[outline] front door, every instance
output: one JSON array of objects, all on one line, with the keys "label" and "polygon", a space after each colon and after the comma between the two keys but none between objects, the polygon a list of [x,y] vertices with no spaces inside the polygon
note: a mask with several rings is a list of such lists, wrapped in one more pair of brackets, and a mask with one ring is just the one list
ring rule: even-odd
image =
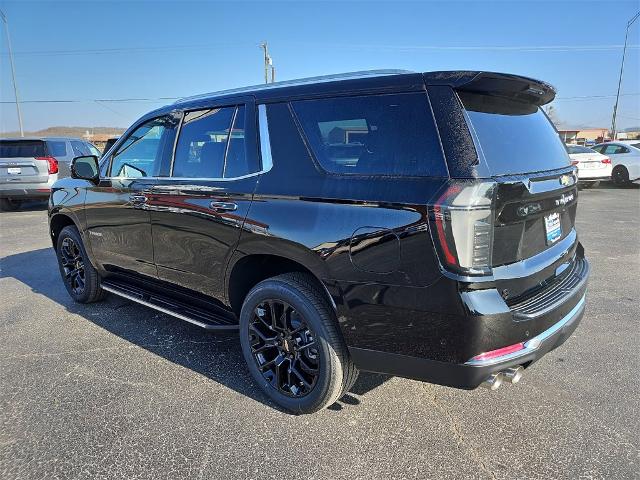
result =
[{"label": "front door", "polygon": [[185,112],[178,136],[170,177],[152,188],[147,201],[151,217],[155,259],[159,278],[222,300],[224,292],[224,268],[236,245],[256,187],[260,165],[257,153],[254,107],[252,103],[239,101],[235,104],[208,108]]},{"label": "front door", "polygon": [[168,171],[178,120],[171,114],[146,121],[132,131],[121,143],[109,160],[106,176],[101,177],[99,184],[87,191],[86,203],[85,207],[89,244],[98,266],[110,272],[135,273],[156,277],[157,271],[153,259],[153,247],[149,211],[146,203],[149,192],[158,184],[160,175]]}]

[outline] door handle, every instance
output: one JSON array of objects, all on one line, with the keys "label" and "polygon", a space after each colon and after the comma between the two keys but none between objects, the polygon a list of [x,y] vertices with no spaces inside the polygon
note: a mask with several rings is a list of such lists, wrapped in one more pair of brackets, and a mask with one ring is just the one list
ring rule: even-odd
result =
[{"label": "door handle", "polygon": [[140,194],[131,194],[129,198],[132,204],[139,204],[146,203],[147,199],[146,195]]},{"label": "door handle", "polygon": [[213,210],[218,212],[231,211],[235,211],[237,208],[237,204],[232,202],[225,202],[213,201],[209,203],[209,208]]}]

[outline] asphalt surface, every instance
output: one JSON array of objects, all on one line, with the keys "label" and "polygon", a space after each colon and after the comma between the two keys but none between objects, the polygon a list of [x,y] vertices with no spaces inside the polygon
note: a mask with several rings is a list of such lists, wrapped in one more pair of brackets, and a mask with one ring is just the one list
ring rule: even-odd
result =
[{"label": "asphalt surface", "polygon": [[276,409],[253,384],[242,360],[237,335],[211,335],[186,323],[113,296],[105,302],[88,306],[73,304],[62,285],[47,234],[46,211],[38,204],[20,212],[0,212],[0,479],[46,478],[324,478],[328,479],[451,478],[640,478],[639,324],[640,312],[640,189],[600,188],[581,191],[577,227],[593,268],[585,317],[577,331],[565,344],[528,370],[520,385],[506,385],[494,393],[483,389],[468,392],[397,378],[363,373],[351,392],[331,408],[309,416],[293,416]]}]

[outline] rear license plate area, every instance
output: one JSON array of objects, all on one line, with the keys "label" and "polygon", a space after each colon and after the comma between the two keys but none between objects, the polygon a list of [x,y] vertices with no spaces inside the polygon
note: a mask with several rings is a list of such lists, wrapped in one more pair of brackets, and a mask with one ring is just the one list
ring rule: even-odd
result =
[{"label": "rear license plate area", "polygon": [[544,216],[546,239],[546,244],[550,245],[554,243],[561,238],[561,226],[560,215],[557,211],[553,213]]},{"label": "rear license plate area", "polygon": [[8,167],[7,169],[7,173],[11,175],[17,175],[21,174],[21,168],[19,167]]}]

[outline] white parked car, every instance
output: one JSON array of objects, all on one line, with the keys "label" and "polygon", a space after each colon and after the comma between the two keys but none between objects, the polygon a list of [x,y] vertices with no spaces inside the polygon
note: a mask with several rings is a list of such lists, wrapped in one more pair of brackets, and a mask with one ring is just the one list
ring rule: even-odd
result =
[{"label": "white parked car", "polygon": [[617,185],[623,185],[632,182],[640,181],[640,148],[631,144],[616,141],[599,144],[593,147],[593,150],[607,156],[611,159],[613,168],[611,177],[613,182]]},{"label": "white parked car", "polygon": [[610,180],[612,173],[612,164],[610,158],[590,148],[578,145],[566,145],[572,165],[578,166],[578,176],[579,182],[588,186],[596,185],[603,180]]}]

